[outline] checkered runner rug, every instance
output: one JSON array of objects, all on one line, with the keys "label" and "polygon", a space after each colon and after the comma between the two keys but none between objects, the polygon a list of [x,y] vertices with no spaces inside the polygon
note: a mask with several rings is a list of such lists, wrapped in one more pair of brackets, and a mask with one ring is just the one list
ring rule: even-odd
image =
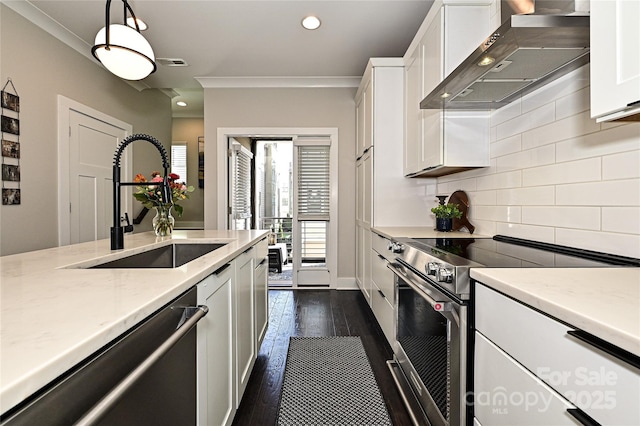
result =
[{"label": "checkered runner rug", "polygon": [[358,425],[392,425],[390,419],[360,338],[355,336],[343,337],[291,337],[288,352],[277,422],[278,426],[303,425]]}]

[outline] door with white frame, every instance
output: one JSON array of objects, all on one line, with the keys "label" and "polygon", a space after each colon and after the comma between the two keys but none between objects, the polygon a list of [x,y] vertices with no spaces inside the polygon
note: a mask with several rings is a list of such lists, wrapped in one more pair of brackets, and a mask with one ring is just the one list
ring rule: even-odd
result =
[{"label": "door with white frame", "polygon": [[251,229],[252,215],[252,190],[251,179],[253,163],[253,154],[245,147],[240,144],[237,140],[230,138],[228,156],[229,160],[228,165],[229,174],[228,178],[229,186],[229,215],[228,222],[230,230],[246,230]]},{"label": "door with white frame", "polygon": [[294,141],[293,182],[293,268],[294,282],[298,286],[330,286],[330,273],[327,257],[330,239],[330,226],[332,222],[331,211],[331,191],[332,187],[331,164],[331,139],[327,137],[295,137]]},{"label": "door with white frame", "polygon": [[[292,283],[292,287],[315,286],[337,288],[337,207],[338,133],[337,128],[218,128],[217,135],[218,144],[217,149],[218,161],[217,165],[218,193],[234,193],[231,189],[233,185],[232,162],[227,160],[229,153],[229,140],[233,138],[248,138],[258,140],[275,140],[293,144],[291,204],[291,235]],[[218,198],[218,228],[232,229],[234,218],[233,200],[231,196]],[[260,206],[260,197],[254,194],[254,210]],[[260,213],[254,212],[257,222],[260,222]]]},{"label": "door with white frame", "polygon": [[[59,139],[60,179],[59,208],[59,245],[71,244],[108,238],[109,230],[112,225],[113,191],[112,167],[114,154],[118,146],[132,131],[131,126],[104,114],[65,98],[59,100],[59,123],[66,132],[60,131]],[[127,188],[122,191],[121,205],[123,212],[131,211],[131,189]],[[130,153],[122,155],[121,168],[127,177],[131,174]]]}]

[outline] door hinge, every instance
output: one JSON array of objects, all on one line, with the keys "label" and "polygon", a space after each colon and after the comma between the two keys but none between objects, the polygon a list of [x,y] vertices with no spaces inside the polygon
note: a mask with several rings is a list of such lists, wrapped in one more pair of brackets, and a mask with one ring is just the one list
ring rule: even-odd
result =
[{"label": "door hinge", "polygon": [[228,207],[228,213],[230,216],[233,212],[233,211],[232,207]]},{"label": "door hinge", "polygon": [[72,210],[72,205],[73,204],[69,203],[69,210],[70,214]]}]

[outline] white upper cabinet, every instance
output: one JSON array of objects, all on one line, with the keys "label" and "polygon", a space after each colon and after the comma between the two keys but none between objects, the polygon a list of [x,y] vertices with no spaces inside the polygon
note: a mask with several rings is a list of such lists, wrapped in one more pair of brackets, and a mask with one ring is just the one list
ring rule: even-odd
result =
[{"label": "white upper cabinet", "polygon": [[432,7],[404,57],[405,65],[405,109],[404,176],[440,176],[476,167],[489,166],[489,111],[462,111],[420,110],[419,102],[432,90],[482,42],[495,26],[492,17],[495,13],[494,1],[486,0],[458,2],[437,0]]},{"label": "white upper cabinet", "polygon": [[640,25],[640,2],[636,0],[600,0],[591,2],[590,29],[591,59],[591,114],[598,122],[618,119],[633,116],[634,120],[640,121]]}]

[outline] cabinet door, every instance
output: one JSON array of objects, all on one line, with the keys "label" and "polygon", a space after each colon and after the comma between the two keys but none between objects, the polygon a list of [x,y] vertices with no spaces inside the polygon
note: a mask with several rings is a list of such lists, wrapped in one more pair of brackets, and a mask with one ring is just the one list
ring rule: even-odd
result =
[{"label": "cabinet door", "polygon": [[373,221],[372,212],[372,195],[373,173],[373,148],[369,148],[364,155],[362,159],[363,169],[363,183],[362,187],[363,191],[363,221],[364,225],[370,227]]},{"label": "cabinet door", "polygon": [[251,248],[236,258],[235,263],[236,280],[235,285],[235,325],[237,380],[236,404],[239,405],[244,390],[248,382],[255,358],[255,320],[254,315],[255,309],[254,260],[254,248]]},{"label": "cabinet door", "polygon": [[[421,49],[422,87],[421,100],[437,86],[443,80],[443,39],[442,35],[443,27],[442,19],[444,15],[441,8],[436,15],[420,43]],[[420,163],[418,169],[420,170],[441,165],[444,161],[443,148],[443,128],[442,121],[443,113],[439,110],[422,110],[422,128],[423,132],[421,140]]]},{"label": "cabinet door", "polygon": [[268,285],[267,281],[268,257],[264,257],[260,260],[258,257],[259,263],[255,269],[254,277],[255,287],[255,314],[256,324],[255,328],[256,332],[256,350],[258,350],[266,333],[268,322]]},{"label": "cabinet door", "polygon": [[417,47],[409,59],[405,66],[405,128],[403,174],[406,176],[419,170],[422,152],[422,111],[419,106],[421,100],[420,96],[422,92],[421,82],[422,74],[420,56],[420,47]]},{"label": "cabinet door", "polygon": [[356,130],[357,134],[356,145],[356,158],[360,157],[364,151],[365,147],[365,118],[364,120],[365,112],[365,106],[367,102],[365,96],[365,92],[363,91],[359,99],[357,99],[356,110],[356,123],[357,121]]},{"label": "cabinet door", "polygon": [[590,17],[591,21],[590,46],[591,62],[590,66],[591,90],[591,117],[600,117],[614,113],[620,113],[606,119],[613,119],[633,114],[640,114],[640,55],[640,2],[631,0],[612,0],[610,1],[592,1]]},{"label": "cabinet door", "polygon": [[375,81],[373,74],[372,77],[365,89],[364,93],[364,97],[366,101],[364,111],[364,149],[369,148],[374,145],[373,124],[373,116],[374,100],[373,93]]},{"label": "cabinet door", "polygon": [[209,313],[197,324],[197,384],[198,394],[197,413],[198,425],[231,425],[235,413],[234,390],[233,333],[232,321],[233,315],[233,264],[228,264],[198,284],[197,289],[198,304],[203,304],[209,307]]}]

